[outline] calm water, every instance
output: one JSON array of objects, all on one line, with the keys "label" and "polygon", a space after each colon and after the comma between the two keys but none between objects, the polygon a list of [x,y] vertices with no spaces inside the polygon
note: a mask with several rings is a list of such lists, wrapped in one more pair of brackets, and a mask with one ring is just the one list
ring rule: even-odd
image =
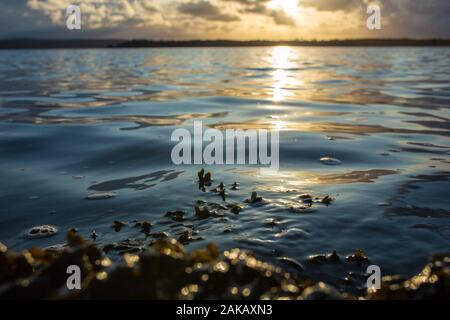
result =
[{"label": "calm water", "polygon": [[[110,226],[115,219],[131,223],[135,220],[152,221],[154,232],[163,231],[177,237],[190,223],[202,240],[188,244],[189,250],[215,241],[222,250],[233,247],[249,248],[275,264],[280,257],[289,257],[303,264],[308,274],[327,273],[326,267],[310,267],[306,261],[309,255],[337,250],[343,256],[360,248],[386,273],[416,273],[431,254],[448,250],[450,242],[450,143],[449,139],[450,77],[450,49],[420,48],[276,48],[7,51],[0,51],[0,240],[13,250],[64,243],[65,230],[74,227],[87,236],[95,229],[100,236],[97,242],[103,244],[128,239],[144,239],[138,229],[129,226],[116,233]],[[229,191],[228,202],[242,203],[254,189],[269,202],[261,206],[246,206],[240,214],[201,220],[194,217],[193,206],[197,200],[221,203],[221,198],[211,192],[202,193],[196,185],[197,166],[174,166],[170,159],[172,130],[182,127],[192,130],[194,119],[214,128],[280,128],[280,174],[272,178],[261,177],[257,168],[249,166],[223,166],[206,168],[213,173],[214,184],[240,182],[239,191]],[[336,199],[329,207],[317,205],[311,213],[297,213],[290,208],[298,206],[298,196],[305,193],[320,196],[330,195]],[[42,224],[55,224],[61,231],[53,237],[31,240],[24,238],[24,232],[30,227]],[[115,191],[119,196],[110,200],[89,201],[84,199],[91,191]],[[176,208],[188,212],[185,223],[168,223],[165,213]],[[326,166],[318,160],[326,155],[342,160],[340,166]],[[268,227],[263,222],[269,218],[279,219],[278,226]],[[346,273],[334,270],[330,276],[341,279]]]}]

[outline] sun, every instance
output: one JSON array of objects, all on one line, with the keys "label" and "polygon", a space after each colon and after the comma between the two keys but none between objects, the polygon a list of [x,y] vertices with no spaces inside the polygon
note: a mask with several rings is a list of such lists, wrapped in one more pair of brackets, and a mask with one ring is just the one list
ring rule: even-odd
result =
[{"label": "sun", "polygon": [[267,3],[267,7],[271,9],[284,11],[287,15],[293,16],[297,15],[299,8],[299,0],[271,0],[271,1]]}]

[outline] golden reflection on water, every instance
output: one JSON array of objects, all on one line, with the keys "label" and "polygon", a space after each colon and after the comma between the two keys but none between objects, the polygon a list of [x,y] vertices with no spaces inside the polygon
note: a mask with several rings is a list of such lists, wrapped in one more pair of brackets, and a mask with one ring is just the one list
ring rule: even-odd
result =
[{"label": "golden reflection on water", "polygon": [[[273,180],[273,177],[270,178],[270,182],[267,186],[269,190],[281,192],[286,192],[295,188],[302,188],[308,186],[323,184],[330,185],[361,183],[372,183],[379,178],[385,176],[398,174],[401,172],[397,170],[379,169],[370,169],[366,170],[360,170],[325,173],[321,173],[312,171],[292,170],[286,170],[277,174],[277,180]],[[258,170],[250,171],[239,171],[240,173],[256,177],[263,180],[266,178],[260,174]],[[264,186],[259,189],[263,190]]]},{"label": "golden reflection on water", "polygon": [[294,60],[297,56],[296,52],[292,50],[292,48],[285,46],[279,46],[273,48],[270,53],[271,57],[270,56],[272,67],[275,70],[270,74],[272,78],[271,91],[272,89],[272,100],[275,102],[280,102],[294,96],[293,92],[288,89],[300,85],[299,81],[293,76],[289,70],[290,69],[295,67],[295,63]]}]

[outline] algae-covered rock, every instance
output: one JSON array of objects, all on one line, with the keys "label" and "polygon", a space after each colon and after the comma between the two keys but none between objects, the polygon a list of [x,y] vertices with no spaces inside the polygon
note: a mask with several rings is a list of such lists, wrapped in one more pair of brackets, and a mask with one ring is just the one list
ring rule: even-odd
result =
[{"label": "algae-covered rock", "polygon": [[200,207],[196,206],[194,207],[196,216],[201,219],[205,219],[211,217],[212,215],[212,214],[207,206]]},{"label": "algae-covered rock", "polygon": [[68,247],[64,250],[60,252],[49,251],[34,248],[19,254],[7,251],[3,248],[0,254],[0,294],[1,299],[19,298],[24,299],[33,299],[68,298],[71,294],[67,289],[67,267],[74,265],[80,267],[82,279],[81,280],[83,289],[89,287],[92,280],[103,269],[111,264],[110,260],[104,256],[103,252],[99,249],[73,232],[69,232],[67,237]]},{"label": "algae-covered rock", "polygon": [[86,196],[85,200],[100,200],[109,199],[113,198],[117,196],[117,193],[115,192],[101,192],[97,193],[92,193]]},{"label": "algae-covered rock", "polygon": [[346,260],[349,262],[354,262],[358,264],[358,265],[362,265],[364,263],[368,262],[369,260],[368,258],[362,250],[358,249],[359,250],[356,250],[354,254],[351,255],[346,257]]},{"label": "algae-covered rock", "polygon": [[185,220],[184,217],[185,213],[182,211],[179,210],[175,211],[171,211],[167,212],[165,216],[177,222],[181,222]]},{"label": "algae-covered rock", "polygon": [[[341,287],[340,291],[325,282],[315,282],[307,278],[300,263],[287,257],[279,260],[297,272],[289,273],[280,268],[262,260],[250,252],[236,248],[222,252],[212,243],[189,254],[178,240],[168,238],[155,240],[150,243],[136,240],[125,241],[100,249],[73,230],[67,234],[67,244],[58,251],[53,251],[35,248],[20,253],[10,252],[4,245],[0,244],[0,299],[173,299],[299,299],[309,300],[342,299],[441,299],[450,297],[450,255],[435,256],[424,268],[421,273],[408,279],[397,276],[388,276],[383,278],[380,291],[371,290],[358,296],[346,293]],[[72,265],[79,266],[81,271],[81,290],[68,290],[66,285],[67,277],[67,267]],[[104,253],[110,250],[119,250],[124,249],[121,260],[113,264]],[[322,255],[318,259],[322,262],[338,261],[337,252],[332,254]],[[363,251],[357,251],[349,261],[365,260]],[[190,234],[183,233],[179,236],[180,241],[188,240]]]},{"label": "algae-covered rock", "polygon": [[308,261],[312,264],[318,265],[326,263],[335,263],[340,262],[340,258],[336,251],[331,252],[333,253],[327,254],[323,254],[313,255],[309,257]]},{"label": "algae-covered rock", "polygon": [[343,296],[333,287],[322,282],[319,283],[319,284],[309,287],[303,291],[302,298],[305,300],[342,300]]},{"label": "algae-covered rock", "polygon": [[31,228],[27,231],[26,236],[30,239],[47,237],[55,235],[58,231],[59,230],[55,227],[50,225],[43,225],[39,226],[36,226]]},{"label": "algae-covered rock", "polygon": [[386,276],[382,278],[381,287],[379,290],[368,289],[368,298],[376,300],[407,300],[449,299],[450,295],[450,255],[446,254],[440,254],[434,256],[428,264],[427,263],[420,273],[408,279],[398,276]]}]

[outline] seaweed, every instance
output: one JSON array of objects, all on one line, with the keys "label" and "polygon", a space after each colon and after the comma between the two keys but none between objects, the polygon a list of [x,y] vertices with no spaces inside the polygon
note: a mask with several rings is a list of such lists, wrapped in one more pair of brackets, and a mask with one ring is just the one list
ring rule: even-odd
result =
[{"label": "seaweed", "polygon": [[121,231],[121,230],[125,225],[126,227],[126,223],[125,223],[121,221],[116,221],[118,220],[114,221],[111,227],[117,232]]},{"label": "seaweed", "polygon": [[206,188],[206,186],[210,187],[212,180],[212,176],[210,172],[205,173],[205,171],[203,168],[197,173],[198,177],[199,189],[205,192]]},{"label": "seaweed", "polygon": [[245,201],[246,203],[255,204],[262,203],[263,201],[263,199],[260,195],[259,197],[256,191],[253,191],[250,198],[246,199]]},{"label": "seaweed", "polygon": [[176,222],[181,222],[185,220],[185,217],[184,219],[185,212],[178,210],[176,211],[171,211],[167,212],[165,216],[170,218],[171,219]]},{"label": "seaweed", "polygon": [[[149,244],[131,240],[100,249],[74,231],[69,231],[67,235],[68,246],[58,252],[35,248],[20,253],[10,252],[4,245],[0,243],[0,299],[172,299],[240,299],[244,300],[269,299],[335,300],[342,299],[440,299],[450,296],[450,255],[446,254],[436,255],[423,269],[419,274],[408,279],[398,276],[383,276],[380,291],[367,290],[360,295],[355,295],[336,288],[324,282],[316,282],[303,275],[303,268],[300,263],[290,258],[284,257],[279,260],[295,271],[291,273],[260,259],[250,252],[236,248],[221,252],[215,244],[209,244],[204,248],[188,253],[180,241],[168,238],[157,240]],[[69,265],[78,265],[82,271],[81,290],[67,290],[66,283],[67,276],[66,270]],[[117,250],[122,249],[122,260],[114,263],[104,254],[109,250]],[[354,261],[364,259],[364,253],[358,249],[350,260]],[[334,261],[338,253],[327,255],[321,255],[320,261]],[[178,238],[182,241],[189,240],[191,234],[184,233]],[[349,272],[345,282],[351,283],[354,275]]]}]

